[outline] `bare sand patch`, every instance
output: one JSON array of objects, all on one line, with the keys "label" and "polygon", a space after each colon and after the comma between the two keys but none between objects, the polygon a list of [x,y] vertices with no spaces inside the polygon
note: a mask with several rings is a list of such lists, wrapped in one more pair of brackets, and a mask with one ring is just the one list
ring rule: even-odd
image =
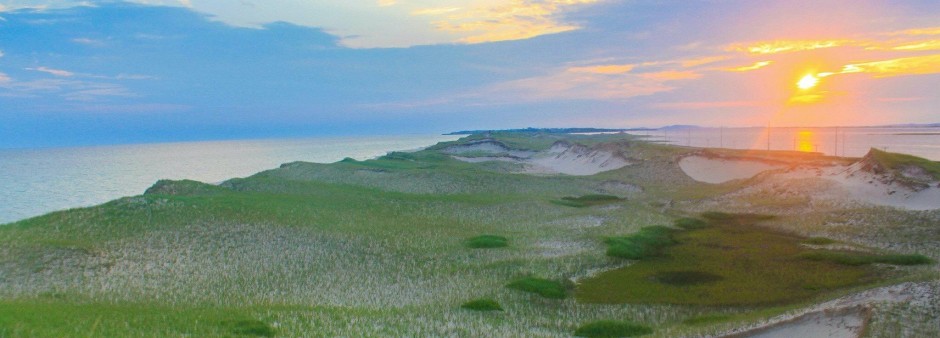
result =
[{"label": "bare sand patch", "polygon": [[784,168],[785,165],[771,163],[764,161],[734,158],[718,158],[694,155],[683,157],[679,162],[680,169],[691,178],[697,181],[707,183],[718,184],[740,179],[747,179],[766,171]]}]

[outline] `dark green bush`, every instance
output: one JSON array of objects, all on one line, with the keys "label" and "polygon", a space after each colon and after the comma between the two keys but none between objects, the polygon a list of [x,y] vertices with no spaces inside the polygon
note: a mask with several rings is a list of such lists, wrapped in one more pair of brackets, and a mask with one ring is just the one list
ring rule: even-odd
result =
[{"label": "dark green bush", "polygon": [[649,327],[629,322],[605,320],[584,324],[575,331],[574,335],[581,337],[632,337],[645,335],[653,333],[653,330]]},{"label": "dark green bush", "polygon": [[466,246],[470,248],[495,248],[504,247],[508,246],[508,239],[505,237],[494,235],[482,235],[475,237],[471,238],[466,241]]},{"label": "dark green bush", "polygon": [[608,246],[607,255],[617,257],[629,259],[641,259],[657,255],[659,254],[661,248],[675,243],[672,237],[673,229],[662,226],[643,227],[638,233],[629,236],[608,238],[605,242]]},{"label": "dark green bush", "polygon": [[933,263],[933,260],[928,257],[917,254],[908,255],[898,254],[893,254],[879,255],[849,252],[823,251],[813,251],[800,254],[800,257],[807,259],[819,261],[828,261],[845,265],[856,266],[877,263],[897,265],[920,265]]},{"label": "dark green bush", "polygon": [[475,311],[502,311],[500,304],[494,300],[490,299],[476,299],[465,303],[461,306],[462,308]]},{"label": "dark green bush", "polygon": [[508,284],[507,287],[513,289],[537,294],[545,298],[562,299],[567,296],[567,291],[563,285],[556,281],[531,277],[520,279]]}]

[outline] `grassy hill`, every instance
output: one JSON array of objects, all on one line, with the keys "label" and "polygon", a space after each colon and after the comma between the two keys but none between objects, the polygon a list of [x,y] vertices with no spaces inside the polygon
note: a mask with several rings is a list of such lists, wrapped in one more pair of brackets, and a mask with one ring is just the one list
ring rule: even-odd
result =
[{"label": "grassy hill", "polygon": [[[143,195],[119,199],[95,207],[67,210],[0,226],[0,337],[69,336],[122,337],[182,336],[571,336],[580,326],[599,321],[625,321],[652,328],[653,336],[704,334],[755,321],[806,304],[879,284],[905,280],[934,280],[933,263],[912,266],[878,265],[843,267],[838,282],[800,290],[798,297],[778,297],[773,302],[745,301],[709,303],[629,296],[629,290],[601,287],[613,277],[598,272],[637,268],[656,270],[655,261],[636,261],[607,255],[607,240],[632,235],[649,226],[670,225],[679,218],[696,217],[717,198],[742,187],[742,182],[719,185],[702,184],[689,178],[675,165],[679,156],[695,150],[647,143],[628,135],[576,135],[525,133],[493,133],[471,136],[411,153],[397,152],[368,162],[349,159],[330,164],[295,162],[245,178],[228,180],[217,186],[191,181],[159,181]],[[607,145],[630,157],[632,165],[590,176],[519,174],[501,162],[465,163],[446,155],[442,148],[490,137],[516,150],[544,151],[560,139],[588,146]],[[869,235],[865,227],[834,231],[818,228],[835,210],[813,209],[752,224],[746,238],[722,235],[735,221],[709,221],[712,227],[675,231],[676,242],[689,244],[690,238],[737,241],[792,240],[784,250],[787,269],[814,266],[808,274],[820,278],[833,263],[797,257],[799,241],[809,235],[835,237],[844,242],[862,241]],[[936,259],[939,237],[920,236],[919,243],[905,237],[937,219],[937,213],[855,210],[862,225],[871,225],[890,216],[886,226],[915,230],[886,233],[885,242],[910,243],[900,254],[922,253]],[[522,279],[551,286],[553,298],[510,285]],[[461,306],[478,299],[492,301],[501,311],[473,311]],[[878,317],[886,322],[907,320],[901,310]],[[861,247],[876,254],[890,251],[867,241]],[[659,252],[679,254],[691,250],[680,244]],[[468,245],[479,239],[499,239],[500,245]],[[681,283],[661,283],[653,289],[685,288]],[[596,302],[597,293],[613,293],[612,301]],[[717,315],[722,319],[702,324],[692,319]],[[710,274],[721,274],[721,264],[710,265]],[[734,281],[744,284],[740,270],[733,272]],[[794,234],[793,225],[806,226]],[[851,275],[865,278],[846,282]],[[755,304],[762,310],[752,315]]]}]

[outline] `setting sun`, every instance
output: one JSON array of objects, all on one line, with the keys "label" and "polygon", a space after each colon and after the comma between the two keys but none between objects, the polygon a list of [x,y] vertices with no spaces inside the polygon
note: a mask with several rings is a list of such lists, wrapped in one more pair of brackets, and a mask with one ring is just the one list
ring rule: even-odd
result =
[{"label": "setting sun", "polygon": [[797,83],[797,87],[804,90],[809,89],[814,87],[818,84],[819,80],[820,79],[812,74],[807,74],[807,75],[800,79]]}]

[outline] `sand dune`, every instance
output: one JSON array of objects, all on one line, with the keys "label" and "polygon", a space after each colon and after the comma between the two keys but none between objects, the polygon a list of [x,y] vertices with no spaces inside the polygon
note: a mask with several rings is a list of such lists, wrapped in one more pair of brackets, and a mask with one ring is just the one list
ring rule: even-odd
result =
[{"label": "sand dune", "polygon": [[[525,151],[499,148],[492,145],[479,143],[465,145],[459,152],[446,149],[444,151],[451,154],[455,159],[466,162],[477,163],[491,161],[502,161],[522,164],[520,172],[532,174],[562,174],[582,176],[595,174],[624,167],[630,164],[622,155],[611,150],[589,148],[581,145],[564,142],[556,142],[548,151],[538,152],[529,152]],[[482,151],[488,151],[497,156],[482,156],[470,157],[453,155]]]},{"label": "sand dune", "polygon": [[876,169],[869,155],[850,165],[807,163],[775,164],[760,159],[689,156],[679,161],[680,169],[690,177],[698,181],[708,183],[722,183],[737,179],[746,179],[760,175],[758,181],[748,187],[742,189],[738,194],[760,191],[775,191],[779,194],[800,195],[813,199],[821,199],[893,207],[911,210],[931,210],[940,209],[940,182],[913,168],[905,168],[896,172]]},{"label": "sand dune", "polygon": [[781,164],[776,164],[765,161],[736,158],[724,158],[693,155],[684,157],[679,162],[679,166],[686,175],[697,181],[707,183],[718,184],[740,179],[747,179],[765,171],[784,168],[785,166]]}]

